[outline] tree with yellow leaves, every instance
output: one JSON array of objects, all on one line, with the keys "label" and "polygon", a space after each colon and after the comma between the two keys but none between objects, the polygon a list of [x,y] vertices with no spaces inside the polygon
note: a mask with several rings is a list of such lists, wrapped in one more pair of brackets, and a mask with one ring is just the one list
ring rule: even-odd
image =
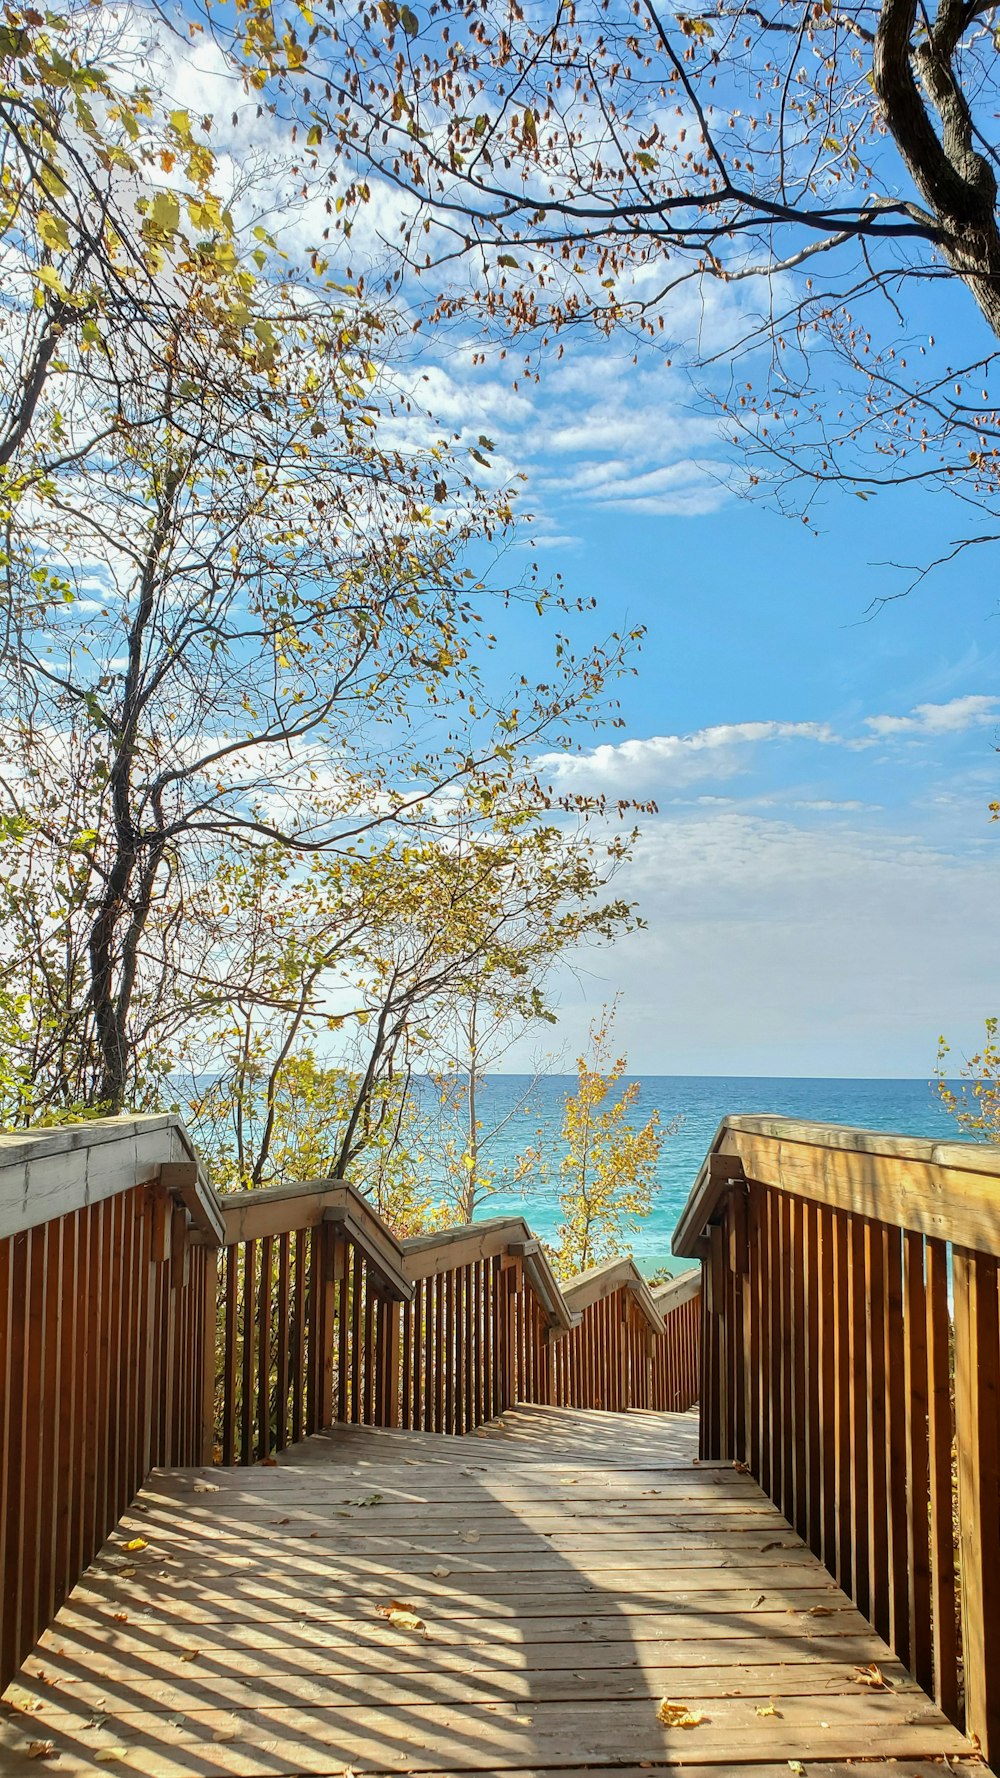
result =
[{"label": "tree with yellow leaves", "polygon": [[632,1117],[641,1091],[638,1080],[626,1081],[627,1056],[616,1056],[612,1044],[615,1007],[610,1007],[591,1025],[589,1051],[577,1060],[577,1090],[566,1102],[562,1133],[566,1151],[560,1164],[560,1222],[554,1268],[560,1277],[567,1278],[626,1252],[638,1224],[650,1211],[657,1188],[656,1170],[665,1132],[656,1109],[641,1126]]},{"label": "tree with yellow leaves", "polygon": [[978,1051],[963,1061],[958,1082],[953,1084],[948,1077],[946,1059],[951,1052],[943,1035],[939,1040],[936,1074],[939,1096],[946,1109],[955,1117],[963,1132],[982,1141],[1000,1144],[1000,1020],[994,1015],[985,1020],[985,1040]]}]

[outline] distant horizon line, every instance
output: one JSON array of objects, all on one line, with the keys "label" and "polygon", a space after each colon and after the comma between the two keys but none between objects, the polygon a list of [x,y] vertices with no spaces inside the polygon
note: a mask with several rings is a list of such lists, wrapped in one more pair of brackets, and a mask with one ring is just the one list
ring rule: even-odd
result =
[{"label": "distant horizon line", "polygon": [[[936,1085],[938,1077],[919,1075],[915,1076],[827,1074],[823,1075],[769,1074],[656,1073],[649,1071],[634,1070],[625,1072],[622,1079],[701,1080],[740,1081],[800,1081],[813,1083],[835,1081],[858,1083],[898,1083]],[[536,1073],[530,1070],[484,1069],[479,1078],[529,1079],[576,1079],[576,1070],[543,1070]],[[440,1073],[464,1074],[469,1071],[457,1067]],[[962,1077],[945,1077],[950,1082]],[[424,1073],[420,1078],[434,1078]]]}]

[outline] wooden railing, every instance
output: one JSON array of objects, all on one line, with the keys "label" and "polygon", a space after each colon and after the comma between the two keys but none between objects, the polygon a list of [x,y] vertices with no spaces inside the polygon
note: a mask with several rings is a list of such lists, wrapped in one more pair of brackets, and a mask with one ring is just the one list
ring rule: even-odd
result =
[{"label": "wooden railing", "polygon": [[703,1261],[702,1457],[743,1462],[950,1718],[977,1737],[987,1760],[1000,1761],[1000,1149],[927,1142],[780,1119],[737,1117],[723,1123],[678,1226],[673,1251]]},{"label": "wooden railing", "polygon": [[700,1279],[695,1271],[653,1296],[630,1259],[615,1261],[560,1288],[538,1241],[521,1218],[502,1218],[398,1242],[360,1195],[343,1182],[327,1181],[282,1190],[232,1194],[222,1200],[226,1242],[220,1277],[216,1457],[225,1463],[261,1461],[303,1435],[337,1422],[466,1434],[516,1402],[621,1410],[640,1408],[687,1409],[697,1395]]},{"label": "wooden railing", "polygon": [[6,1684],[154,1467],[256,1462],[335,1422],[467,1433],[518,1401],[603,1407],[688,1407],[697,1391],[690,1322],[698,1274],[654,1300],[629,1260],[559,1288],[540,1245],[520,1218],[506,1218],[399,1243],[352,1187],[333,1181],[220,1197],[211,1189],[177,1118],[109,1119],[0,1140],[0,1689]]},{"label": "wooden railing", "polygon": [[205,1381],[210,1362],[206,1306],[215,1284],[199,1234],[215,1243],[221,1235],[221,1216],[180,1129],[168,1119],[116,1119],[27,1138],[0,1137],[0,1667],[0,1686],[7,1682],[121,1515],[152,1466],[199,1462],[204,1446]]}]

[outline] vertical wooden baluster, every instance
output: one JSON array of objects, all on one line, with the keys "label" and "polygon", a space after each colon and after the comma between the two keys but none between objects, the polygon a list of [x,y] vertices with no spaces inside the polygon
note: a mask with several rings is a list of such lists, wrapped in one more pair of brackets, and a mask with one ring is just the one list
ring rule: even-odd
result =
[{"label": "vertical wooden baluster", "polygon": [[910,1670],[921,1685],[929,1690],[932,1684],[932,1642],[930,1616],[928,1400],[927,1340],[927,1314],[925,1298],[923,1236],[909,1232],[904,1234],[904,1293],[905,1389],[907,1412],[907,1526],[908,1610],[910,1629]]},{"label": "vertical wooden baluster", "polygon": [[275,1400],[274,1410],[275,1444],[278,1451],[285,1450],[289,1441],[289,1390],[290,1314],[290,1234],[285,1232],[278,1236],[278,1259],[276,1311]]},{"label": "vertical wooden baluster", "polygon": [[484,1289],[484,1317],[483,1416],[487,1421],[493,1418],[497,1411],[496,1377],[497,1357],[495,1336],[496,1318],[496,1285],[494,1269],[495,1259],[489,1258],[483,1261]]},{"label": "vertical wooden baluster", "polygon": [[978,1737],[983,1757],[994,1767],[1000,1758],[1000,1456],[1000,1296],[998,1292],[998,1261],[993,1255],[953,1249],[956,1431],[963,1643],[967,1732]]},{"label": "vertical wooden baluster", "polygon": [[445,1417],[445,1360],[446,1344],[445,1321],[445,1274],[439,1273],[434,1277],[435,1296],[433,1370],[434,1374],[435,1430],[442,1433],[448,1430]]},{"label": "vertical wooden baluster", "polygon": [[401,1358],[402,1378],[401,1422],[404,1429],[411,1429],[413,1422],[413,1301],[404,1303],[402,1311],[402,1353]]},{"label": "vertical wooden baluster", "polygon": [[835,1380],[834,1432],[836,1447],[836,1578],[845,1591],[850,1593],[853,1585],[853,1564],[851,1446],[853,1419],[851,1411],[851,1357],[850,1324],[851,1294],[849,1257],[850,1251],[850,1221],[840,1210],[833,1213]]},{"label": "vertical wooden baluster", "polygon": [[256,1308],[257,1373],[256,1384],[256,1446],[258,1459],[265,1459],[271,1455],[271,1425],[270,1402],[272,1296],[272,1260],[273,1238],[265,1234],[259,1242],[259,1267]]},{"label": "vertical wooden baluster", "polygon": [[865,1326],[867,1366],[866,1385],[868,1404],[868,1531],[870,1616],[882,1637],[888,1639],[891,1627],[889,1580],[889,1491],[888,1486],[885,1345],[884,1241],[880,1225],[866,1221],[864,1228]]},{"label": "vertical wooden baluster", "polygon": [[848,1287],[850,1326],[850,1383],[851,1397],[850,1420],[851,1512],[853,1535],[852,1573],[853,1595],[865,1617],[871,1613],[868,1532],[869,1455],[867,1376],[865,1233],[863,1220],[853,1215],[849,1220],[848,1247]]},{"label": "vertical wooden baluster", "polygon": [[817,1205],[805,1203],[802,1207],[802,1266],[804,1299],[802,1320],[805,1403],[806,1468],[804,1525],[802,1534],[814,1552],[818,1553],[821,1545],[822,1501],[820,1399],[821,1360],[820,1342],[821,1334],[819,1226],[819,1214]]},{"label": "vertical wooden baluster", "polygon": [[[249,1465],[253,1458],[254,1404],[253,1387],[255,1368],[255,1338],[256,1320],[254,1309],[256,1294],[256,1241],[249,1240],[242,1243],[241,1343],[241,1361],[240,1439],[238,1462]],[[315,1430],[314,1425],[310,1423],[309,1430]]]},{"label": "vertical wooden baluster", "polygon": [[417,1431],[424,1428],[424,1411],[425,1397],[423,1385],[424,1324],[425,1306],[425,1282],[421,1279],[415,1284],[413,1314],[413,1337],[410,1358],[413,1398],[412,1425]]},{"label": "vertical wooden baluster", "polygon": [[819,1321],[819,1372],[818,1376],[820,1457],[820,1556],[830,1571],[835,1573],[836,1561],[837,1516],[836,1511],[837,1487],[836,1402],[837,1398],[837,1318],[834,1271],[835,1234],[833,1212],[824,1206],[817,1210]]},{"label": "vertical wooden baluster", "polygon": [[351,1401],[350,1418],[352,1424],[359,1424],[363,1417],[363,1383],[365,1367],[364,1363],[362,1337],[363,1288],[363,1257],[359,1249],[354,1245],[352,1271],[351,1373]]},{"label": "vertical wooden baluster", "polygon": [[238,1246],[234,1242],[224,1249],[225,1278],[225,1303],[222,1460],[224,1465],[232,1465],[236,1460],[236,1419],[237,1343],[239,1320],[238,1289]]},{"label": "vertical wooden baluster", "polygon": [[947,1246],[942,1240],[930,1239],[926,1242],[927,1294],[929,1478],[930,1482],[930,1525],[934,1695],[941,1709],[953,1721],[957,1720],[959,1706],[952,1458],[953,1442],[953,1417],[951,1396],[950,1347],[951,1326],[948,1303],[949,1276]]},{"label": "vertical wooden baluster", "polygon": [[203,1464],[211,1464],[216,1461],[218,1429],[218,1344],[219,1322],[220,1262],[225,1253],[225,1249],[205,1252],[202,1294],[202,1332],[200,1460]]},{"label": "vertical wooden baluster", "polygon": [[454,1434],[456,1427],[456,1375],[455,1274],[450,1268],[444,1275],[445,1303],[444,1354],[445,1374],[445,1411],[444,1432]]},{"label": "vertical wooden baluster", "polygon": [[374,1342],[374,1316],[375,1294],[371,1272],[366,1262],[363,1267],[364,1279],[364,1337],[363,1342],[364,1364],[364,1381],[362,1419],[366,1425],[374,1424],[375,1363]]},{"label": "vertical wooden baluster", "polygon": [[401,1305],[397,1300],[388,1304],[387,1323],[387,1356],[386,1405],[389,1427],[398,1428],[401,1422]]},{"label": "vertical wooden baluster", "polygon": [[904,1665],[909,1665],[910,1653],[908,1587],[907,1499],[906,1492],[907,1447],[902,1269],[902,1237],[899,1228],[884,1228],[883,1239],[885,1322],[886,1330],[885,1357],[887,1427],[887,1461],[889,1508],[891,1644]]},{"label": "vertical wooden baluster", "polygon": [[465,1311],[464,1347],[465,1387],[464,1412],[464,1430],[468,1433],[477,1424],[476,1411],[477,1370],[478,1352],[475,1287],[476,1267],[473,1263],[464,1267]]},{"label": "vertical wooden baluster", "polygon": [[809,1540],[809,1437],[807,1403],[807,1363],[809,1354],[805,1291],[809,1252],[804,1205],[799,1198],[791,1198],[788,1202],[787,1228],[789,1243],[788,1287],[790,1314],[789,1334],[791,1367],[790,1390],[792,1445],[791,1483],[792,1523],[803,1539]]},{"label": "vertical wooden baluster", "polygon": [[386,1425],[384,1396],[385,1378],[385,1299],[372,1289],[372,1277],[369,1271],[369,1294],[372,1305],[371,1335],[366,1344],[372,1356],[371,1365],[373,1376],[370,1423],[381,1426]]},{"label": "vertical wooden baluster", "polygon": [[306,1329],[307,1263],[308,1231],[301,1229],[294,1233],[294,1302],[292,1324],[292,1442],[297,1443],[303,1438],[305,1421],[306,1349],[307,1343]]},{"label": "vertical wooden baluster", "polygon": [[[60,1336],[61,1346],[58,1408],[61,1424],[56,1484],[54,1558],[54,1599],[57,1606],[65,1598],[77,1577],[72,1568],[73,1516],[78,1483],[75,1458],[78,1444],[77,1422],[79,1414],[76,1338],[77,1304],[81,1286],[78,1269],[79,1211],[62,1217]],[[3,1295],[3,1282],[6,1270],[2,1251],[10,1244],[0,1242],[0,1350],[5,1349],[9,1335]],[[4,1515],[3,1460],[0,1455],[0,1521]],[[0,1448],[3,1444],[2,1422],[5,1403],[0,1399]],[[9,1385],[0,1368],[0,1392],[5,1393]],[[0,1574],[3,1570],[4,1554],[0,1530]],[[130,1480],[130,1496],[136,1486],[134,1468]]]},{"label": "vertical wooden baluster", "polygon": [[[757,1204],[756,1240],[757,1244],[757,1277],[754,1301],[754,1314],[759,1330],[759,1358],[758,1387],[760,1402],[760,1435],[761,1441],[759,1479],[762,1490],[773,1499],[774,1441],[773,1368],[771,1353],[773,1334],[771,1306],[771,1278],[772,1270],[770,1194],[765,1187],[756,1185],[752,1188]],[[703,1314],[699,1319],[700,1333]]]}]

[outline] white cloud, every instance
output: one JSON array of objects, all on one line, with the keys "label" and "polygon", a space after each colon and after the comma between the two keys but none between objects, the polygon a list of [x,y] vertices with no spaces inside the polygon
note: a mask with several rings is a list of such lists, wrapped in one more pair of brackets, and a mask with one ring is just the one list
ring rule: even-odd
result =
[{"label": "white cloud", "polygon": [[794,722],[771,720],[713,725],[686,736],[670,735],[606,743],[579,755],[547,753],[537,761],[539,771],[551,774],[558,783],[586,781],[588,785],[598,783],[618,787],[654,783],[683,784],[702,777],[728,777],[741,770],[747,749],[776,740],[803,740],[823,745],[847,745],[829,724],[818,722]]},{"label": "white cloud", "polygon": [[933,736],[961,733],[969,729],[1000,722],[1000,697],[968,694],[943,703],[921,703],[906,716],[878,715],[865,718],[865,726],[880,738],[907,734]]},{"label": "white cloud", "polygon": [[[904,716],[877,715],[861,718],[860,733],[843,733],[826,721],[759,720],[712,725],[687,735],[662,735],[603,744],[579,754],[546,753],[537,762],[538,769],[557,784],[613,791],[680,787],[703,778],[725,779],[747,771],[754,750],[774,742],[798,742],[859,752],[896,736],[953,737],[1000,721],[1000,698],[969,694],[942,704],[921,703]],[[792,806],[817,810],[854,810],[878,805],[817,797],[797,800]]]}]

